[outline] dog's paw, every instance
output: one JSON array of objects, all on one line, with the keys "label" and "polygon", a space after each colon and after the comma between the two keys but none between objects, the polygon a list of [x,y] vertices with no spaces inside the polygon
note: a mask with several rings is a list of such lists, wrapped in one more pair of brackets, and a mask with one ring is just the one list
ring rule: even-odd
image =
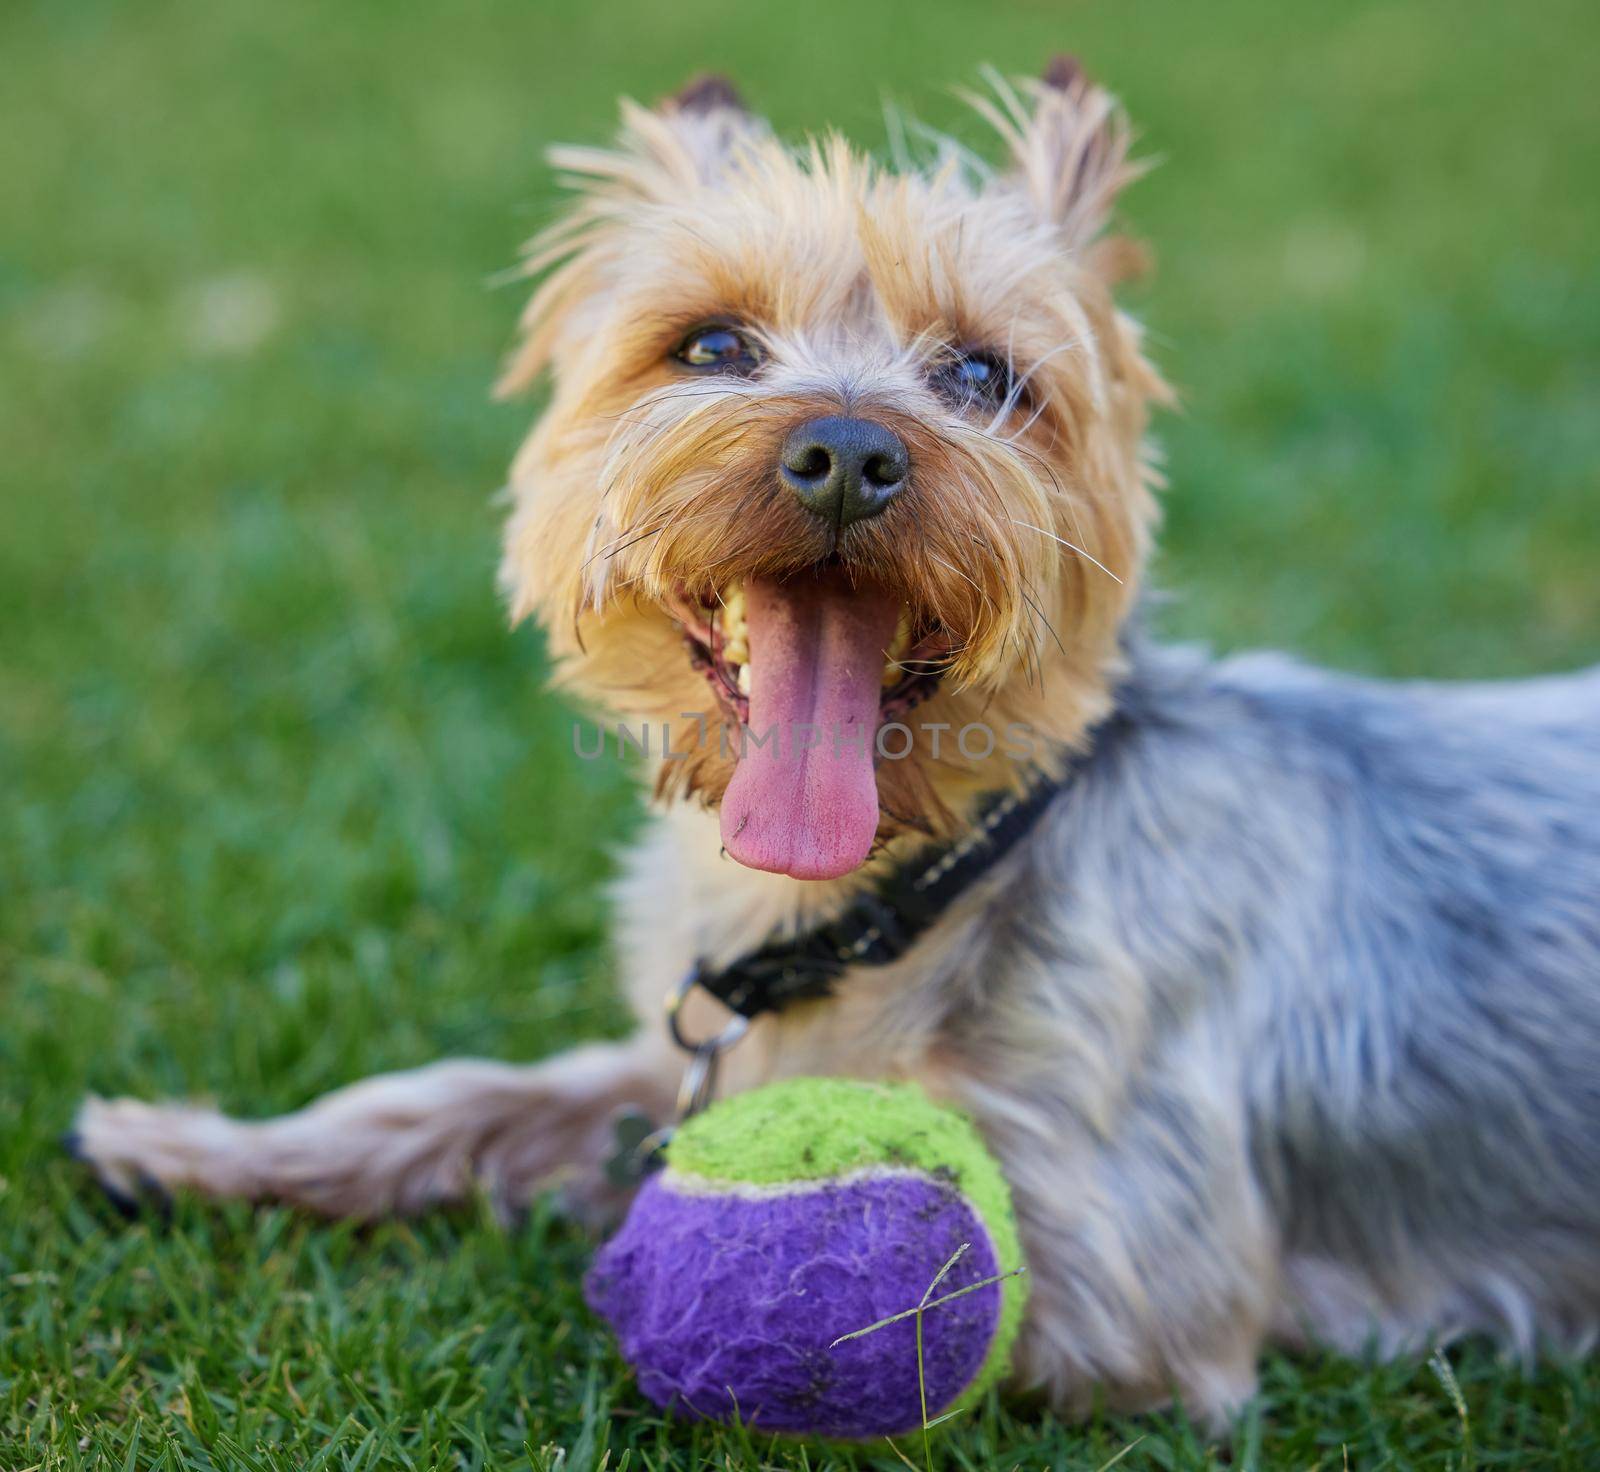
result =
[{"label": "dog's paw", "polygon": [[57,1140],[61,1150],[74,1160],[88,1167],[104,1198],[118,1214],[130,1221],[139,1217],[148,1204],[163,1208],[167,1199],[153,1183],[141,1182],[141,1192],[138,1196],[130,1194],[98,1171],[86,1153],[79,1131],[75,1128],[63,1133]]},{"label": "dog's paw", "polygon": [[72,1129],[61,1140],[68,1153],[88,1167],[112,1203],[125,1214],[136,1214],[142,1202],[162,1203],[180,1188],[195,1188],[218,1194],[234,1194],[242,1183],[226,1163],[237,1151],[238,1123],[204,1108],[181,1105],[154,1105],[131,1099],[109,1100],[91,1096],[81,1107]]},{"label": "dog's paw", "polygon": [[1251,1354],[1248,1358],[1214,1362],[1189,1367],[1179,1381],[1179,1398],[1186,1414],[1211,1438],[1224,1441],[1230,1439],[1240,1418],[1257,1394],[1259,1386],[1255,1355]]}]

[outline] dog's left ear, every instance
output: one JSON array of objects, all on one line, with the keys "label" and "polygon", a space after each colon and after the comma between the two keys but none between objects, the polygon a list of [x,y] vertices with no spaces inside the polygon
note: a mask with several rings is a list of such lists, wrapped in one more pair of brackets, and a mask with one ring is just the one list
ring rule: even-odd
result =
[{"label": "dog's left ear", "polygon": [[1068,249],[1086,249],[1104,230],[1120,190],[1143,173],[1146,167],[1130,159],[1131,130],[1119,105],[1110,93],[1090,80],[1075,57],[1055,56],[1039,80],[1013,85],[997,75],[989,78],[995,96],[972,96],[972,103],[1000,133],[1011,154],[1013,169],[1004,182],[1023,190],[1039,213],[1059,231]]}]

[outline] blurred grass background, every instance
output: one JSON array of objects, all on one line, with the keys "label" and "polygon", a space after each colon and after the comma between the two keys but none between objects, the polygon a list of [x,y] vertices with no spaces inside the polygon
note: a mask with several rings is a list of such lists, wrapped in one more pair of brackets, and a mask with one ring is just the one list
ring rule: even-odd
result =
[{"label": "blurred grass background", "polygon": [[[0,1467],[827,1466],[842,1457],[666,1426],[640,1402],[575,1293],[586,1244],[543,1216],[510,1236],[471,1216],[357,1233],[284,1215],[179,1205],[173,1222],[120,1223],[53,1146],[82,1091],[213,1094],[240,1112],[274,1112],[371,1071],[465,1051],[528,1059],[622,1020],[608,990],[597,887],[635,809],[617,770],[570,759],[567,716],[541,693],[537,639],[507,635],[493,589],[497,485],[531,410],[486,399],[520,294],[486,287],[553,205],[540,147],[608,133],[618,92],[652,99],[706,66],[730,71],[783,130],[833,123],[878,146],[883,96],[978,139],[946,89],[987,61],[1021,72],[1068,48],[1123,94],[1161,168],[1127,198],[1124,218],[1156,246],[1159,273],[1131,296],[1187,406],[1161,426],[1173,484],[1161,581],[1180,592],[1167,625],[1229,647],[1265,641],[1374,672],[1499,676],[1600,660],[1599,10],[1581,1],[1276,5],[1264,0],[759,5],[723,0],[581,4],[12,0],[0,12],[0,1382]],[[1600,1374],[1580,1364],[1522,1373],[1471,1347],[1454,1356],[1466,1416],[1422,1361],[1375,1369],[1326,1360],[1269,1361],[1266,1394],[1230,1451],[1205,1447],[1178,1416],[1078,1429],[992,1405],[940,1449],[947,1466],[1088,1468],[1139,1468],[1600,1466]]]}]

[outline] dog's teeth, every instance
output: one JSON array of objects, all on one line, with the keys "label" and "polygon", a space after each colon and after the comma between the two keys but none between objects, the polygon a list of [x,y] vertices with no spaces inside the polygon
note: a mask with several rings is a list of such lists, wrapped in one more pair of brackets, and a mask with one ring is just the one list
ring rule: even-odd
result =
[{"label": "dog's teeth", "polygon": [[740,582],[722,591],[715,624],[722,634],[721,656],[730,664],[747,664],[749,659],[744,587]]},{"label": "dog's teeth", "polygon": [[911,620],[909,607],[902,605],[898,616],[896,630],[891,644],[886,654],[886,659],[880,685],[886,689],[898,682],[905,673],[900,663],[909,651],[911,643]]},{"label": "dog's teeth", "polygon": [[721,611],[720,618],[724,626],[731,631],[743,632],[746,620],[745,611],[745,594],[743,582],[731,586],[721,593]]},{"label": "dog's teeth", "polygon": [[751,694],[751,682],[750,667],[748,663],[741,663],[738,667],[736,673],[736,685],[741,694],[747,697]]}]

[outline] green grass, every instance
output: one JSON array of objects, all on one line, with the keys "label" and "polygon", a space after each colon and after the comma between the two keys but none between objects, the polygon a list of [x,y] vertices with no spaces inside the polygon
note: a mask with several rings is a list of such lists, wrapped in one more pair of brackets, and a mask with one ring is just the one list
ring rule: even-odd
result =
[{"label": "green grass", "polygon": [[[493,592],[497,486],[529,408],[489,406],[485,391],[518,301],[484,286],[550,206],[540,144],[604,133],[617,91],[652,97],[704,65],[729,69],[786,129],[828,119],[876,142],[883,92],[966,129],[943,84],[1073,47],[1123,91],[1163,167],[1129,198],[1127,218],[1157,245],[1161,273],[1134,295],[1188,410],[1163,426],[1173,483],[1162,580],[1182,593],[1168,624],[1228,646],[1267,641],[1373,671],[1490,676],[1600,658],[1600,277],[1595,274],[1598,11],[1585,1],[1280,5],[1267,0],[758,5],[750,0],[603,0],[596,4],[12,0],[0,10],[0,1464],[0,1468],[826,1467],[841,1456],[665,1423],[639,1399],[576,1292],[589,1244],[545,1216],[510,1234],[472,1213],[359,1233],[282,1214],[179,1203],[171,1222],[122,1223],[54,1147],[83,1091],[213,1094],[241,1112],[277,1111],[368,1072],[463,1052],[527,1059],[623,1023],[608,983],[597,889],[635,804],[613,767],[570,759],[565,713],[541,693],[537,639],[506,634]],[[940,1444],[945,1466],[1084,1468],[1142,1468],[1592,1468],[1600,1463],[1600,1370],[1549,1365],[1527,1375],[1470,1346],[1452,1356],[1468,1417],[1423,1360],[1372,1369],[1328,1359],[1269,1359],[1263,1397],[1229,1452],[1211,1449],[1177,1416],[1066,1427],[1034,1410],[988,1405]]]}]

